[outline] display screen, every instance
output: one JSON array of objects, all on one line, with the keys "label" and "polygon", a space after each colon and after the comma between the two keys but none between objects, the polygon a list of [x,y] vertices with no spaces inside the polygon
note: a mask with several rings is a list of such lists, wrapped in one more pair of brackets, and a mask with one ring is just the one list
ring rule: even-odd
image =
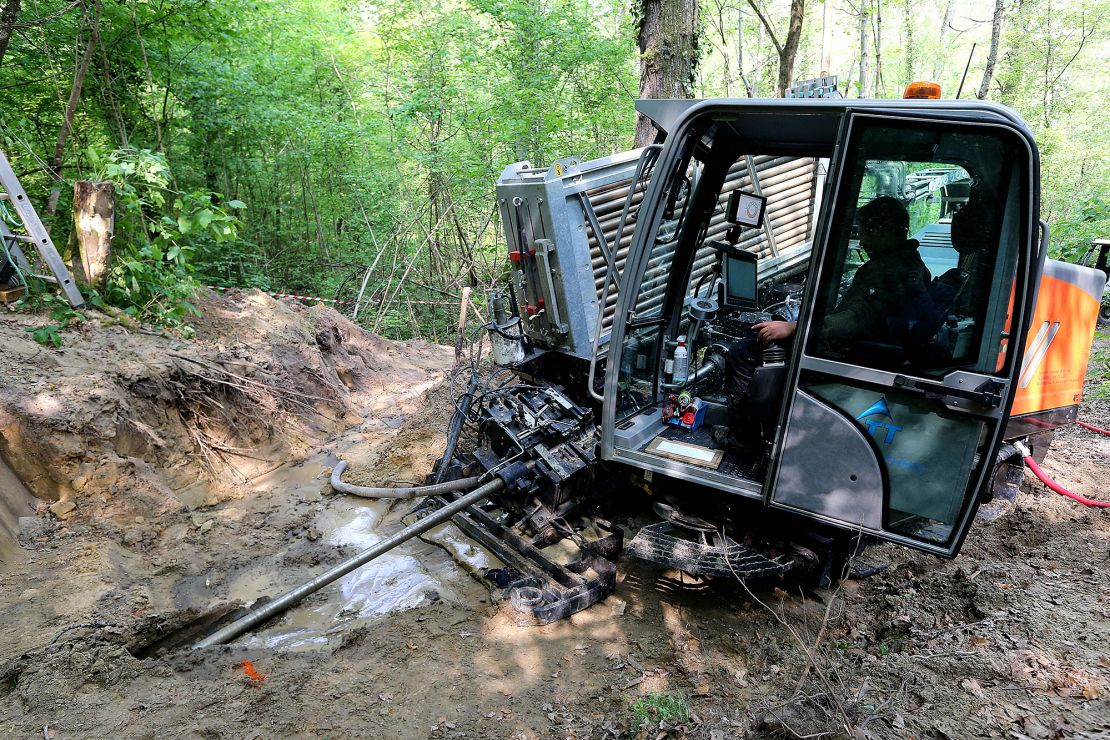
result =
[{"label": "display screen", "polygon": [[743,193],[740,197],[738,206],[736,222],[742,225],[757,228],[762,224],[764,203],[764,199],[753,194]]},{"label": "display screen", "polygon": [[766,198],[760,195],[736,190],[731,193],[726,208],[726,218],[731,223],[751,228],[759,228],[763,222]]},{"label": "display screen", "polygon": [[726,305],[754,305],[757,297],[757,267],[755,262],[727,256],[725,273],[726,281]]}]

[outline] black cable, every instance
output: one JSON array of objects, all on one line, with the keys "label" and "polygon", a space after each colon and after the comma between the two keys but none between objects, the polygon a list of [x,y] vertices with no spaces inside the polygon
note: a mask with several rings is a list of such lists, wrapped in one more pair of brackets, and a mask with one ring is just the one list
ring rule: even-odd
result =
[{"label": "black cable", "polygon": [[503,337],[512,341],[522,341],[526,338],[523,332],[522,332],[514,336],[506,332],[500,328],[493,322],[489,322],[480,326],[480,328],[492,330]]},{"label": "black cable", "polygon": [[473,400],[473,395],[476,390],[480,380],[477,366],[472,366],[471,375],[466,392],[457,401],[456,409],[451,419],[448,431],[447,444],[443,455],[437,464],[434,474],[433,483],[437,484],[442,483],[454,454],[466,415]]}]

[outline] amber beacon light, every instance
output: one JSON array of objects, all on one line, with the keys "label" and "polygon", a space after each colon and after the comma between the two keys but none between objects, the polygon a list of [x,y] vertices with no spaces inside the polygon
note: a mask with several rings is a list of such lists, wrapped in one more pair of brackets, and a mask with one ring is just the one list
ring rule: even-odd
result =
[{"label": "amber beacon light", "polygon": [[907,85],[902,97],[905,99],[941,99],[941,88],[940,84],[935,82],[917,81]]}]

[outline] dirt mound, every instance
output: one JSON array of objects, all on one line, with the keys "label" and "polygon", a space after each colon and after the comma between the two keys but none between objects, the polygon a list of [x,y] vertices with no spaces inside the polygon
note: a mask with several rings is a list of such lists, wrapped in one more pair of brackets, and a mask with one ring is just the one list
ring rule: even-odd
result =
[{"label": "dirt mound", "polygon": [[[160,650],[186,627],[258,598],[280,594],[399,529],[407,507],[330,494],[325,480],[339,455],[352,462],[348,480],[367,484],[419,480],[439,453],[455,393],[442,380],[451,351],[422,344],[397,345],[366,336],[329,311],[277,304],[258,294],[205,300],[196,343],[138,335],[111,326],[66,333],[63,353],[19,344],[3,359],[2,406],[24,435],[6,445],[35,444],[55,457],[21,461],[38,473],[36,493],[59,490],[78,506],[68,520],[30,517],[49,526],[30,540],[0,578],[0,623],[14,625],[0,646],[0,735],[78,737],[260,737],[533,738],[546,737],[836,738],[1106,737],[1110,672],[1105,646],[1110,571],[1105,568],[1110,519],[1053,493],[1027,475],[1020,498],[1004,515],[975,523],[959,559],[949,561],[887,545],[866,550],[857,565],[886,566],[874,577],[811,593],[790,585],[706,581],[626,560],[621,563],[616,593],[604,603],[550,626],[530,626],[468,578],[441,547],[414,539],[231,645],[209,650]],[[1045,465],[1062,482],[1089,496],[1105,498],[1110,440],[1078,429],[1061,430]],[[1090,395],[1080,417],[1110,427],[1110,404]],[[0,326],[0,339],[22,339],[27,320],[16,316]],[[91,463],[93,475],[79,487],[59,472]],[[167,513],[126,515],[160,505]],[[359,428],[340,432],[356,416]]]},{"label": "dirt mound", "polygon": [[90,522],[136,545],[156,534],[143,524],[156,521],[163,527],[193,509],[238,497],[242,486],[278,465],[300,460],[320,442],[370,416],[396,416],[391,407],[441,380],[451,361],[448,349],[422,342],[397,343],[370,335],[330,308],[276,301],[257,291],[199,296],[195,340],[185,342],[167,333],[126,328],[100,314],[78,328],[64,331],[62,349],[45,348],[30,340],[26,330],[36,325],[37,318],[12,313],[0,325],[0,456],[35,495],[54,504],[53,515],[76,522]]}]

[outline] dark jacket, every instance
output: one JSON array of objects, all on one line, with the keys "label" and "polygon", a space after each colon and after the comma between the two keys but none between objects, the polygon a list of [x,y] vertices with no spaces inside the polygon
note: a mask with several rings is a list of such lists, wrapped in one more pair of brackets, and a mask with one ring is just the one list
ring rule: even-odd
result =
[{"label": "dark jacket", "polygon": [[858,268],[851,284],[841,301],[826,317],[822,329],[822,337],[829,346],[845,347],[854,340],[891,341],[890,320],[894,317],[915,311],[927,311],[931,305],[929,290],[931,274],[919,255],[917,240],[907,240],[904,246],[879,253]]}]

